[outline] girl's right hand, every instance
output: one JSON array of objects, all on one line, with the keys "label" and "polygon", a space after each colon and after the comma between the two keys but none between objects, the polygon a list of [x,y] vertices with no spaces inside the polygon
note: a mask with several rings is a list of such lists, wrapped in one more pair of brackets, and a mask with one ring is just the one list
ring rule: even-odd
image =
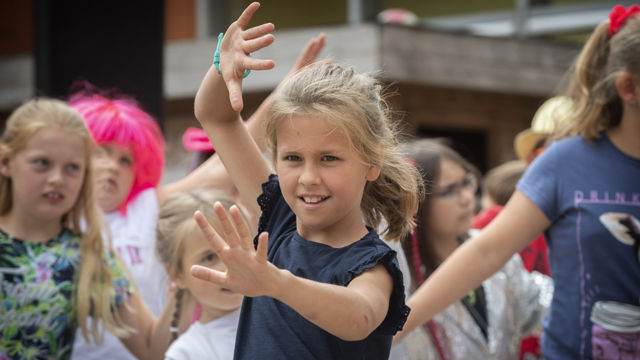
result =
[{"label": "girl's right hand", "polygon": [[221,204],[217,201],[214,205],[214,210],[224,231],[224,237],[220,236],[213,228],[201,212],[196,212],[194,218],[214,251],[227,268],[226,272],[222,272],[196,265],[190,269],[192,275],[199,279],[217,284],[222,287],[250,297],[265,296],[275,297],[281,292],[286,277],[286,273],[267,261],[268,233],[260,234],[257,249],[254,248],[253,240],[248,226],[237,207],[233,206],[229,209],[230,218]]},{"label": "girl's right hand", "polygon": [[272,69],[276,64],[271,60],[262,60],[250,57],[250,54],[268,46],[274,41],[273,35],[269,34],[274,29],[274,25],[270,23],[263,24],[249,29],[245,31],[244,29],[248,24],[252,16],[259,7],[260,3],[254,2],[247,7],[242,14],[239,19],[230,25],[221,41],[220,48],[220,61],[219,68],[229,92],[230,102],[232,107],[235,111],[239,111],[243,109],[242,92],[242,82],[244,74],[246,70],[265,70]]}]

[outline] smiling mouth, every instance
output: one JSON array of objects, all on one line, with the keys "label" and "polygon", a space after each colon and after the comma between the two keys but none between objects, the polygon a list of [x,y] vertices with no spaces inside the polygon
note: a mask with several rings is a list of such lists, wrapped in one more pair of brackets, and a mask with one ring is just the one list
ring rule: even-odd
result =
[{"label": "smiling mouth", "polygon": [[299,197],[306,203],[314,204],[320,202],[321,202],[325,200],[330,197],[326,196],[328,197]]},{"label": "smiling mouth", "polygon": [[47,193],[43,195],[43,196],[48,199],[62,199],[63,197],[63,195],[58,193]]}]

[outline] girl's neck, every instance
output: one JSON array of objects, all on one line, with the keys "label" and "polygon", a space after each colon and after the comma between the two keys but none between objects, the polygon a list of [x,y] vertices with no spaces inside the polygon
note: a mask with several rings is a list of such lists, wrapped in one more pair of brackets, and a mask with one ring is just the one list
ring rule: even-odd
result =
[{"label": "girl's neck", "polygon": [[320,243],[336,248],[344,247],[356,242],[363,238],[369,232],[362,220],[362,215],[359,211],[357,217],[349,216],[342,219],[336,223],[322,229],[312,229],[308,227],[298,219],[297,222],[297,230],[300,236],[309,241]]},{"label": "girl's neck", "polygon": [[239,309],[224,310],[206,307],[207,306],[202,306],[202,313],[200,318],[198,321],[203,324],[206,324],[212,321],[216,320]]},{"label": "girl's neck", "polygon": [[625,104],[622,118],[620,124],[613,128],[607,129],[607,134],[612,143],[622,152],[636,159],[640,159],[640,138],[640,108],[634,108]]},{"label": "girl's neck", "polygon": [[27,214],[22,214],[13,209],[3,216],[0,216],[0,227],[7,233],[19,239],[30,242],[41,243],[46,242],[59,234],[62,229],[60,219],[56,219],[48,221],[43,221],[39,219],[35,219]]}]

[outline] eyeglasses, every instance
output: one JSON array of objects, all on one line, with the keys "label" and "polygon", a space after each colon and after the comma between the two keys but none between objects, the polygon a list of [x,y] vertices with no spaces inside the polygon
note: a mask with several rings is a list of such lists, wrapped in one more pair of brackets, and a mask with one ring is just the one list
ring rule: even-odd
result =
[{"label": "eyeglasses", "polygon": [[467,173],[461,183],[455,183],[448,186],[444,188],[441,192],[433,194],[434,197],[439,197],[446,198],[452,200],[458,200],[463,189],[471,191],[472,195],[476,193],[478,186],[477,177],[472,173]]}]

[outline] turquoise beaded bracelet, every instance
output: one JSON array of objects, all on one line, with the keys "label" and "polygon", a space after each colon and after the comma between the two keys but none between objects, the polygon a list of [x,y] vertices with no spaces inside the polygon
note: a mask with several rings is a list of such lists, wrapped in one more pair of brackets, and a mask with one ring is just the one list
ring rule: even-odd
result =
[{"label": "turquoise beaded bracelet", "polygon": [[[220,45],[223,38],[224,33],[220,33],[218,39],[217,47],[214,56],[214,61],[213,61],[218,74],[222,75],[222,74],[220,70]],[[244,73],[243,78],[245,78],[250,74],[251,70],[247,69]],[[248,55],[251,57],[251,54]]]}]

